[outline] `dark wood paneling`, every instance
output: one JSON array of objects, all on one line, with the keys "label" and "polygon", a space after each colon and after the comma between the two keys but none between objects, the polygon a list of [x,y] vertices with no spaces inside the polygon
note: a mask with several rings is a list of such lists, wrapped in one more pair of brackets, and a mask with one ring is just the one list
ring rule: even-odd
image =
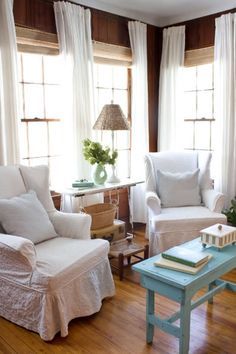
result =
[{"label": "dark wood paneling", "polygon": [[[108,22],[106,17],[104,13],[97,10],[93,10],[92,13],[92,36],[94,40],[103,42],[107,43],[108,41]],[[102,22],[102,26],[101,24]]]},{"label": "dark wood paneling", "polygon": [[14,0],[14,8],[13,6],[14,17],[16,25],[27,27],[51,33],[56,33],[55,19],[53,5],[53,1],[49,0]]},{"label": "dark wood paneling", "polygon": [[123,46],[128,47],[130,46],[129,40],[128,27],[128,19],[120,16],[115,15],[95,9],[91,9],[92,17],[92,36],[94,40],[106,43]]},{"label": "dark wood paneling", "polygon": [[162,41],[162,30],[154,26],[148,25],[147,28],[147,51],[148,73],[148,102],[149,124],[149,151],[153,152],[157,151],[157,140],[158,118],[158,106],[159,84],[159,76],[161,55]]},{"label": "dark wood paneling", "polygon": [[186,26],[186,45],[185,49],[190,50],[208,47],[214,45],[215,31],[215,19],[223,14],[231,12],[236,12],[236,8],[230,10],[214,14],[207,16],[176,24],[177,25],[182,25],[182,24]]},{"label": "dark wood paneling", "polygon": [[14,19],[16,24],[20,26],[29,27],[33,26],[32,25],[32,22],[30,10],[30,1],[28,0],[14,0],[13,7]]},{"label": "dark wood paneling", "polygon": [[35,1],[30,0],[32,1],[32,12],[33,16],[34,26],[36,29],[51,33],[56,33],[55,17],[54,14],[53,3],[49,2],[45,2],[44,0],[33,0]]}]

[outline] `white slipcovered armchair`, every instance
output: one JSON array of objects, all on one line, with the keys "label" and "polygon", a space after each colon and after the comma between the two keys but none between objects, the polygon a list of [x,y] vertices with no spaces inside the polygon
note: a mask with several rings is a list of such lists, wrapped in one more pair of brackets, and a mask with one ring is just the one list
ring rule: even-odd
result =
[{"label": "white slipcovered armchair", "polygon": [[62,337],[68,335],[68,324],[73,318],[90,315],[99,311],[104,298],[114,295],[115,290],[108,257],[109,245],[107,241],[99,239],[91,240],[90,235],[91,217],[85,214],[67,214],[57,211],[54,207],[49,190],[48,168],[44,166],[29,167],[21,166],[0,166],[0,173],[0,312],[1,316],[21,326],[38,333],[43,340],[52,340],[56,333],[60,331]]},{"label": "white slipcovered armchair", "polygon": [[210,169],[211,153],[206,152],[188,151],[175,152],[165,151],[167,152],[149,153],[145,155],[146,193],[146,203],[148,211],[147,232],[149,239],[149,247],[151,256],[159,253],[173,246],[181,244],[198,236],[200,230],[216,223],[226,223],[226,217],[221,212],[224,202],[224,198],[223,194],[215,191],[212,187],[212,181],[210,178]]}]

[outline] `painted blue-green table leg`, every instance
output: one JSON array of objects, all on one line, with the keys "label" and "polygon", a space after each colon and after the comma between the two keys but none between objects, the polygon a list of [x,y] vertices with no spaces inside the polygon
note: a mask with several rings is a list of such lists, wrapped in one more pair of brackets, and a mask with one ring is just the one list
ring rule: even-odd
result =
[{"label": "painted blue-green table leg", "polygon": [[154,300],[155,298],[154,291],[147,289],[146,296],[146,339],[147,343],[152,343],[153,339],[154,331],[154,325],[150,323],[149,318],[150,315],[154,315],[155,308],[154,303],[155,302]]},{"label": "painted blue-green table leg", "polygon": [[[209,284],[208,287],[208,292],[212,290],[214,287],[214,282],[213,282]],[[209,299],[208,302],[209,304],[213,304],[213,297]]]},{"label": "painted blue-green table leg", "polygon": [[191,308],[191,299],[186,299],[181,303],[180,312],[180,329],[179,348],[179,354],[188,354],[189,349],[190,331]]}]

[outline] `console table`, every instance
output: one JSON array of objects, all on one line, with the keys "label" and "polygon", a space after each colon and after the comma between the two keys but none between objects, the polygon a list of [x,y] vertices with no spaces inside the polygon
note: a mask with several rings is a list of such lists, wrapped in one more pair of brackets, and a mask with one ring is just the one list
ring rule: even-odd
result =
[{"label": "console table", "polygon": [[[133,266],[133,269],[141,274],[141,285],[147,289],[146,302],[146,339],[147,343],[153,343],[154,325],[164,331],[179,338],[179,354],[187,354],[189,350],[190,326],[190,319],[192,310],[206,301],[213,304],[213,296],[224,289],[229,289],[236,292],[236,284],[224,281],[218,278],[231,270],[236,267],[236,245],[231,245],[219,250],[214,247],[208,247],[202,251],[212,255],[212,259],[204,266],[200,272],[195,275],[175,271],[154,266],[154,261],[161,257],[160,255],[155,256],[139,263]],[[165,319],[161,318],[155,314],[155,293],[159,294],[175,301],[180,304],[180,311]],[[202,250],[202,245],[199,238],[184,244],[184,247],[194,250]],[[196,300],[192,302],[192,298],[196,292],[205,286],[209,286],[207,292]],[[180,319],[180,325],[178,326],[173,323]]]},{"label": "console table", "polygon": [[[62,199],[61,208],[63,212],[64,206],[64,202],[66,197],[69,197],[69,209],[71,210],[65,210],[72,212],[73,206],[73,201],[72,203],[73,198],[75,198],[80,197],[82,201],[82,208],[83,206],[83,197],[94,194],[100,193],[109,192],[109,198],[111,203],[112,201],[111,195],[112,191],[117,191],[117,199],[116,201],[118,205],[119,203],[119,190],[124,189],[124,188],[128,190],[128,200],[130,203],[130,195],[129,191],[130,187],[134,187],[138,184],[143,183],[145,182],[142,180],[135,180],[128,178],[124,179],[117,183],[106,183],[103,185],[94,185],[93,187],[85,188],[68,188],[62,192]],[[117,215],[117,219],[119,219],[119,215]]]}]

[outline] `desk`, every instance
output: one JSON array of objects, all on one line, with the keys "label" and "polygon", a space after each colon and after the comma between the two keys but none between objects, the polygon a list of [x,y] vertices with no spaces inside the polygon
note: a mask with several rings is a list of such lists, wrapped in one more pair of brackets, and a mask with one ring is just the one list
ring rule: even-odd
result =
[{"label": "desk", "polygon": [[[141,285],[147,289],[146,306],[146,337],[147,343],[152,343],[155,325],[164,331],[179,338],[179,354],[187,354],[189,350],[190,326],[190,319],[192,310],[206,301],[213,304],[213,296],[224,289],[229,289],[236,292],[236,284],[224,281],[218,278],[236,267],[236,245],[226,247],[219,251],[214,247],[208,247],[203,251],[214,256],[204,268],[198,273],[194,275],[161,268],[154,266],[154,261],[158,259],[160,255],[155,256],[139,263],[133,266],[133,269],[141,274]],[[159,294],[175,301],[180,304],[180,311],[165,319],[158,317],[155,313],[155,293]],[[194,240],[184,244],[185,247],[196,251],[202,249],[200,238]],[[194,301],[191,300],[194,294],[199,290],[208,285],[208,289],[205,294]],[[172,324],[179,319],[181,321],[179,326]]]},{"label": "desk", "polygon": [[[72,205],[72,200],[73,196],[75,198],[80,197],[82,200],[82,208],[83,206],[83,197],[89,195],[106,192],[109,192],[110,203],[111,201],[112,203],[111,192],[116,190],[118,192],[117,197],[117,204],[119,204],[119,190],[124,188],[128,190],[128,199],[130,203],[130,199],[129,188],[137,185],[138,184],[145,182],[141,180],[140,180],[125,179],[117,183],[106,183],[103,185],[94,185],[93,187],[85,188],[69,188],[62,192],[62,200],[65,196],[69,196],[70,202],[71,212],[73,208]],[[62,211],[63,209],[63,200],[62,201]],[[119,215],[118,214],[117,219],[119,219]]]}]

